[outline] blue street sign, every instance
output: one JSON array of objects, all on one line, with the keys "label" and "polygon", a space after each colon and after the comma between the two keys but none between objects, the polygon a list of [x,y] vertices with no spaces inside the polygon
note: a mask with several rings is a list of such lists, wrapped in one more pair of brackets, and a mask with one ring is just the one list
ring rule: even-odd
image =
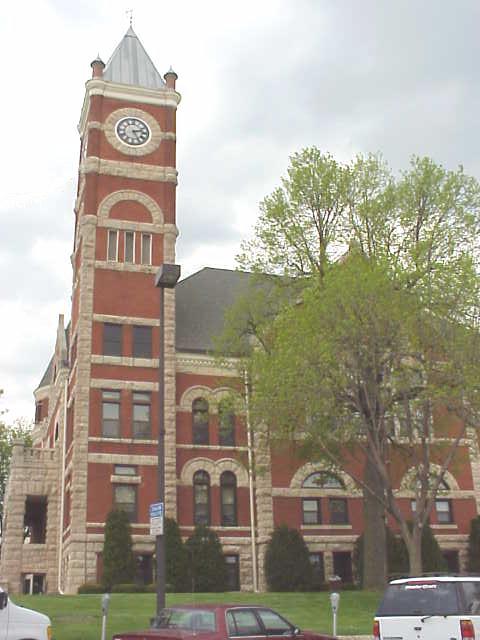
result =
[{"label": "blue street sign", "polygon": [[164,514],[164,504],[161,502],[157,503],[154,503],[150,505],[149,510],[150,518],[162,518]]}]

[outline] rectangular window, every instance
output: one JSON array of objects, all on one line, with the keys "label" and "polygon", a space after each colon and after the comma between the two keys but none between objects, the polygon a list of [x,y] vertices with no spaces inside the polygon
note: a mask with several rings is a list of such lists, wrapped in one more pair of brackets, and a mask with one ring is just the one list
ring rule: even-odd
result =
[{"label": "rectangular window", "polygon": [[122,325],[105,323],[103,326],[103,354],[111,356],[122,356]]},{"label": "rectangular window", "polygon": [[35,410],[35,424],[37,424],[41,421],[42,417],[42,402],[40,401],[36,403]]},{"label": "rectangular window", "polygon": [[106,438],[120,438],[120,391],[102,391],[102,436]]},{"label": "rectangular window", "polygon": [[240,591],[239,568],[239,555],[229,554],[224,556],[226,565],[227,573],[227,578],[226,585],[228,591]]},{"label": "rectangular window", "polygon": [[130,231],[125,231],[125,263],[134,263],[135,259],[135,233]]},{"label": "rectangular window", "polygon": [[340,525],[349,523],[348,514],[347,500],[342,498],[329,498],[330,524],[336,524]]},{"label": "rectangular window", "polygon": [[114,465],[114,475],[135,476],[137,475],[137,469],[135,466],[123,465]]},{"label": "rectangular window", "polygon": [[107,261],[118,261],[118,231],[114,230],[109,230],[108,233],[107,257]]},{"label": "rectangular window", "polygon": [[151,264],[151,241],[152,239],[151,234],[142,234],[141,239],[141,264],[147,265]]},{"label": "rectangular window", "polygon": [[302,498],[303,524],[317,524],[321,523],[321,508],[320,499],[312,498]]},{"label": "rectangular window", "polygon": [[451,501],[447,499],[438,499],[435,501],[437,520],[438,524],[448,524],[453,523],[453,516],[452,512]]},{"label": "rectangular window", "polygon": [[352,583],[353,579],[353,575],[352,558],[350,552],[333,552],[333,568],[334,574],[339,576],[344,584]]},{"label": "rectangular window", "polygon": [[309,553],[309,557],[310,563],[312,567],[313,577],[313,584],[314,588],[320,588],[325,582],[324,560],[322,552],[313,552]]},{"label": "rectangular window", "polygon": [[151,439],[151,393],[133,392],[133,417],[132,434],[133,438],[142,439]]},{"label": "rectangular window", "polygon": [[197,525],[201,524],[208,525],[210,524],[210,503],[209,488],[208,484],[194,484],[194,524]]},{"label": "rectangular window", "polygon": [[152,358],[152,327],[148,326],[133,326],[133,357],[140,358]]},{"label": "rectangular window", "polygon": [[122,510],[128,515],[130,522],[136,522],[137,518],[137,487],[133,485],[116,485],[114,488],[114,508],[117,509]]}]

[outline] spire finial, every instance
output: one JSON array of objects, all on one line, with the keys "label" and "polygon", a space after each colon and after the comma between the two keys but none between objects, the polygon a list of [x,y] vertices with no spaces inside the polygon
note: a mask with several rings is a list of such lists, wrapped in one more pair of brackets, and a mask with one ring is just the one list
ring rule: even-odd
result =
[{"label": "spire finial", "polygon": [[128,9],[124,12],[129,16],[129,24],[131,28],[133,24],[133,9]]}]

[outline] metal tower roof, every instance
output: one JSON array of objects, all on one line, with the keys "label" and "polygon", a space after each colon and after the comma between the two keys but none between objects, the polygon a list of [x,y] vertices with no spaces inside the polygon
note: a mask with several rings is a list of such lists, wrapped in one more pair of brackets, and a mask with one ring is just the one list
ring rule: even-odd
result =
[{"label": "metal tower roof", "polygon": [[161,89],[165,87],[165,83],[144,48],[131,26],[130,26],[125,35],[115,50],[107,63],[103,73],[103,79],[118,83],[153,89]]}]

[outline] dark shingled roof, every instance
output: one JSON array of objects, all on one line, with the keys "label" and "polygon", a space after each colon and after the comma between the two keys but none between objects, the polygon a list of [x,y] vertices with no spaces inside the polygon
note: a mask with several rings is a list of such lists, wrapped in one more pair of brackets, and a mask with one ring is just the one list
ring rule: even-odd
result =
[{"label": "dark shingled roof", "polygon": [[211,351],[213,347],[213,338],[219,335],[223,330],[225,312],[236,300],[239,296],[246,292],[252,274],[244,272],[212,268],[207,267],[179,282],[176,288],[176,347],[178,351],[200,352]]},{"label": "dark shingled roof", "polygon": [[38,388],[51,384],[53,376],[53,367],[54,357],[53,355],[42,378],[38,386]]}]

